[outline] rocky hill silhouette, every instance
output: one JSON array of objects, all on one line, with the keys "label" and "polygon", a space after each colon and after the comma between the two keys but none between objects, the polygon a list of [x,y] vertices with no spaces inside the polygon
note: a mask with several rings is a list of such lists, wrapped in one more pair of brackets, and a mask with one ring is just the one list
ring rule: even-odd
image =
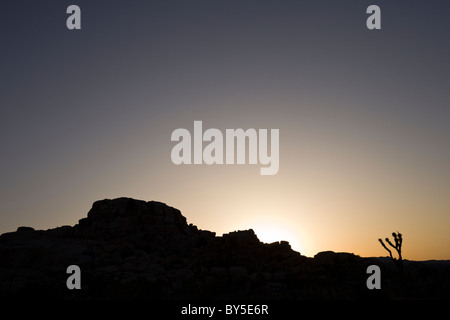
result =
[{"label": "rocky hill silhouette", "polygon": [[[155,201],[148,202],[129,198],[96,201],[84,219],[74,226],[64,226],[47,230],[35,230],[30,227],[20,227],[14,232],[5,233],[0,236],[0,294],[1,298],[107,299],[244,299],[248,298],[267,299],[393,299],[450,299],[450,265],[449,261],[431,262],[404,261],[409,280],[407,284],[401,282],[391,261],[385,258],[364,258],[348,253],[320,252],[313,258],[308,258],[291,249],[289,243],[284,241],[267,244],[260,242],[253,230],[237,231],[218,236],[213,232],[202,230],[188,223],[179,210]],[[366,288],[367,267],[373,264],[380,266],[382,273],[382,290],[370,290]],[[78,265],[81,270],[81,290],[69,290],[66,285],[67,276],[66,270],[69,265]]]}]

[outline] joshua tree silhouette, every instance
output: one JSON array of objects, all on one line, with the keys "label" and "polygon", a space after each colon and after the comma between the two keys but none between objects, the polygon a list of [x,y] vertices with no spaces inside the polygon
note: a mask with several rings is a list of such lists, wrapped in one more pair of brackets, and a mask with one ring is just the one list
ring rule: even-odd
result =
[{"label": "joshua tree silhouette", "polygon": [[385,239],[388,244],[397,251],[398,256],[397,260],[394,256],[393,258],[392,252],[384,243],[382,239],[378,239],[384,249],[388,251],[391,258],[398,269],[402,277],[404,276],[403,269],[403,262],[401,250],[403,241],[402,234],[397,231],[397,233],[393,232],[392,235],[394,237],[395,245],[387,238]]}]

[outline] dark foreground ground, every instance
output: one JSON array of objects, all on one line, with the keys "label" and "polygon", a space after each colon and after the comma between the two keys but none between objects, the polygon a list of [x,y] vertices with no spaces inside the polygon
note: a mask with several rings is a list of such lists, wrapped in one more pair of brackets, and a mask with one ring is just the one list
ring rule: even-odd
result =
[{"label": "dark foreground ground", "polygon": [[[154,201],[148,202],[126,198],[96,201],[86,217],[74,226],[65,226],[44,231],[26,227],[0,235],[0,298],[13,300],[34,299],[57,299],[62,300],[139,299],[191,301],[200,300],[246,300],[250,299],[288,301],[303,299],[326,300],[356,299],[361,300],[450,299],[450,261],[405,261],[404,266],[405,273],[402,277],[389,258],[364,258],[348,253],[320,252],[312,259],[292,250],[288,242],[267,244],[261,243],[252,230],[232,232],[220,237],[209,231],[199,230],[192,224],[188,225],[179,210]],[[369,265],[378,265],[381,271],[381,290],[368,290],[366,283],[369,276],[366,271]],[[66,272],[69,265],[78,265],[81,271],[81,289],[69,290],[65,282],[71,275]]]}]

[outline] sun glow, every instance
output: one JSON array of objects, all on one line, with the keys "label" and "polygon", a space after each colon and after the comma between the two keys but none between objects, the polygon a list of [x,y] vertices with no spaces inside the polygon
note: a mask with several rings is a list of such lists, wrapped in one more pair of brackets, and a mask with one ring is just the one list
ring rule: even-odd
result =
[{"label": "sun glow", "polygon": [[288,227],[275,223],[271,224],[267,223],[268,224],[258,224],[252,227],[256,234],[259,240],[264,243],[270,243],[282,241],[288,241],[291,246],[293,250],[301,252],[301,248],[299,236],[295,233]]}]

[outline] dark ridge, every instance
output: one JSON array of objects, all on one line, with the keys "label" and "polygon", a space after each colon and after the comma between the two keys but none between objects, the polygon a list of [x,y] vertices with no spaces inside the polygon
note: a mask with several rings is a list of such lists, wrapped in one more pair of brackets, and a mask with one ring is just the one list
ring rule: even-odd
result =
[{"label": "dark ridge", "polygon": [[[76,226],[64,226],[46,230],[35,230],[30,227],[19,227],[16,231],[0,235],[0,296],[5,299],[141,299],[257,299],[450,299],[450,264],[446,262],[413,262],[405,260],[406,284],[400,281],[397,271],[389,260],[384,258],[364,258],[348,253],[320,252],[313,258],[306,257],[291,249],[289,243],[284,241],[267,244],[261,243],[253,230],[234,231],[219,237],[214,232],[198,229],[194,224],[189,224],[179,210],[160,202],[120,198],[96,201],[85,218],[80,219]],[[382,290],[369,290],[366,285],[368,266],[374,264],[380,266],[382,274]],[[66,271],[69,265],[78,265],[81,270],[81,290],[69,290],[65,284],[69,275]]]}]

